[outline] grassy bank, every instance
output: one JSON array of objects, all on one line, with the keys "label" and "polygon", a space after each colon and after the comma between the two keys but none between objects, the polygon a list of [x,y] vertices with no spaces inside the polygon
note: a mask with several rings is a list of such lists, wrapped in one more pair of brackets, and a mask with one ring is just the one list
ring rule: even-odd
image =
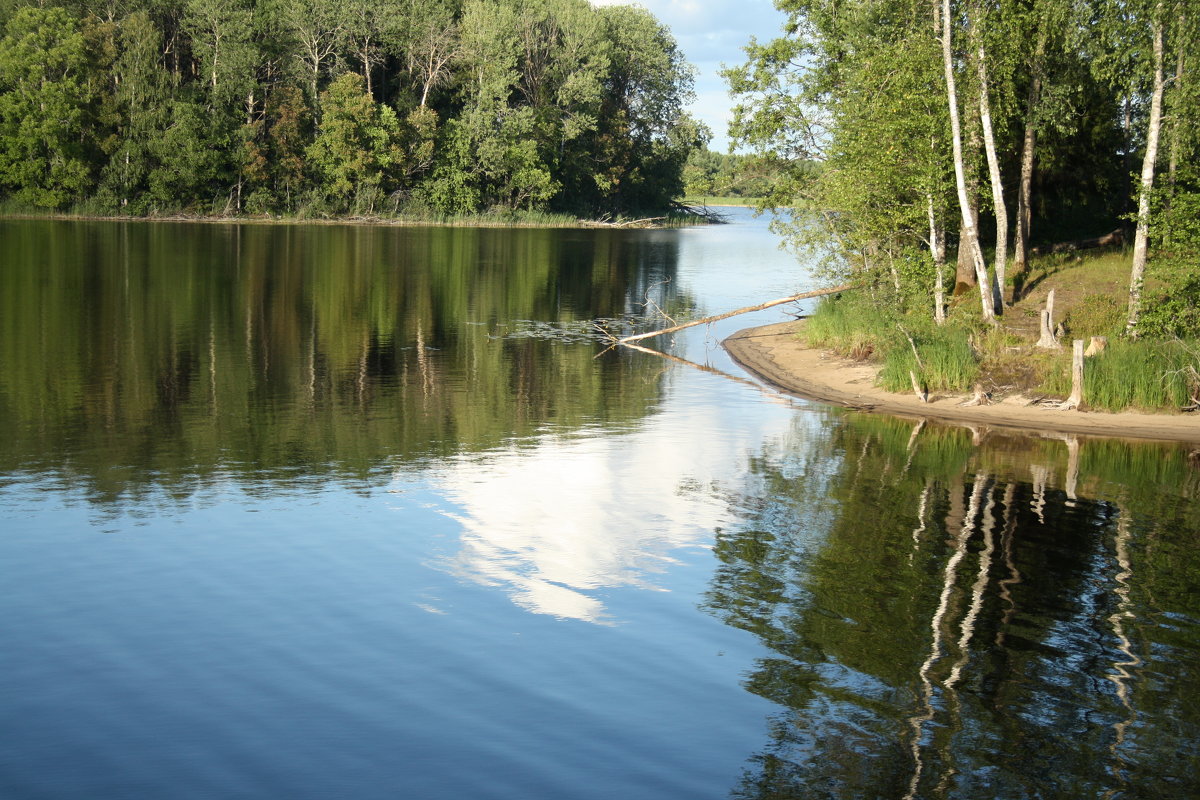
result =
[{"label": "grassy bank", "polygon": [[[912,392],[912,373],[928,392],[973,392],[977,387],[995,397],[1013,394],[1062,400],[1071,392],[1071,340],[1104,336],[1109,346],[1085,362],[1084,407],[1107,411],[1133,410],[1167,412],[1191,405],[1200,390],[1200,339],[1172,337],[1131,341],[1123,337],[1129,261],[1127,253],[1110,252],[1086,256],[1049,256],[1036,259],[1023,277],[1018,300],[1006,309],[999,326],[986,325],[980,317],[977,291],[956,298],[945,325],[934,324],[929,313],[906,316],[882,313],[861,290],[822,302],[806,324],[804,335],[809,345],[829,348],[844,356],[879,364],[879,384],[891,392]],[[1055,290],[1055,323],[1062,325],[1061,350],[1036,348],[1041,310],[1051,289]],[[1156,283],[1150,282],[1145,297],[1155,298]]]}]

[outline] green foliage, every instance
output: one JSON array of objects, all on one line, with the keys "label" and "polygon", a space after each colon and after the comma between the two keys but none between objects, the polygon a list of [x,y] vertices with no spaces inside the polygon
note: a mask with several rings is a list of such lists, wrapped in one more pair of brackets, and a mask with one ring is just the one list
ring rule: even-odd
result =
[{"label": "green foliage", "polygon": [[370,96],[364,92],[362,78],[355,73],[346,73],[335,80],[321,97],[322,117],[316,137],[307,150],[309,168],[318,176],[319,182],[332,199],[336,210],[347,210],[352,197],[373,197],[372,190],[378,190],[389,170],[402,159],[396,143],[399,133],[399,124],[394,112],[388,106],[378,106]]},{"label": "green foliage", "polygon": [[1138,328],[1139,335],[1154,338],[1178,338],[1193,337],[1200,328],[1200,191],[1175,191],[1160,199],[1162,206],[1159,217],[1162,242],[1150,265],[1150,274],[1159,287],[1148,290]]},{"label": "green foliage", "polygon": [[90,155],[84,147],[91,87],[84,78],[88,62],[84,36],[64,9],[24,7],[9,22],[0,44],[0,185],[13,191],[18,202],[49,209],[61,209],[80,196],[92,183]]},{"label": "green foliage", "polygon": [[693,150],[684,168],[684,190],[687,196],[696,198],[719,197],[743,199],[760,198],[776,194],[776,185],[780,172],[779,167],[769,158],[754,155],[722,154],[706,149]]},{"label": "green foliage", "polygon": [[472,214],[493,209],[617,216],[649,209],[661,214],[682,191],[682,171],[689,153],[705,141],[704,131],[681,110],[691,93],[692,74],[669,31],[642,8],[594,7],[586,0],[385,0],[381,4],[304,0],[257,3],[244,0],[136,0],[97,19],[74,7],[18,8],[5,23],[0,46],[0,201],[56,210],[71,206],[129,213],[388,213],[414,202],[445,214]]}]

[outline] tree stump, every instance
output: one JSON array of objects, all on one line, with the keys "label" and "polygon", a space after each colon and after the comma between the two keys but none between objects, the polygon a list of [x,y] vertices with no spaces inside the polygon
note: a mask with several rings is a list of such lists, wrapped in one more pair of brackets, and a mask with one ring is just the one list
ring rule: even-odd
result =
[{"label": "tree stump", "polygon": [[1051,289],[1048,294],[1045,307],[1041,310],[1040,337],[1035,346],[1046,349],[1060,349],[1061,346],[1055,334],[1055,328],[1053,317],[1055,290]]},{"label": "tree stump", "polygon": [[1083,401],[1084,359],[1084,342],[1081,338],[1073,341],[1072,378],[1072,391],[1070,397],[1062,404],[1061,408],[1078,410]]}]

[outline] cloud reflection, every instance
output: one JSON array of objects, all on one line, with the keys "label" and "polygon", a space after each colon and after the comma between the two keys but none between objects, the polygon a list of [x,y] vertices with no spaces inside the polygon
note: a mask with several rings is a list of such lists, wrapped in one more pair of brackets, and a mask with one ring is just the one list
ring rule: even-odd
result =
[{"label": "cloud reflection", "polygon": [[[746,451],[762,444],[764,432],[758,426],[730,424],[715,408],[694,407],[655,417],[635,431],[617,432],[599,430],[569,437],[547,436],[533,444],[457,461],[435,479],[439,492],[456,510],[447,513],[461,525],[461,547],[447,566],[456,576],[503,589],[515,604],[532,612],[592,622],[606,622],[603,591],[617,586],[658,590],[651,577],[675,563],[671,553],[683,547],[709,547],[714,529],[729,521],[729,506],[710,488],[744,469]],[[783,423],[783,414],[764,415]]]}]

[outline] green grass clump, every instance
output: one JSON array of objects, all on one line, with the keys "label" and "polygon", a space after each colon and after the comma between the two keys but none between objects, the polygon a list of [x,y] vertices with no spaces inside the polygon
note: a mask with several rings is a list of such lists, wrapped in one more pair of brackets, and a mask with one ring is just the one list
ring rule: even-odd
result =
[{"label": "green grass clump", "polygon": [[[1155,411],[1176,409],[1190,404],[1192,395],[1197,389],[1197,371],[1200,367],[1200,342],[1162,341],[1113,341],[1103,352],[1085,360],[1083,400],[1086,406],[1100,410],[1116,412],[1128,409]],[[1045,390],[1066,396],[1071,391],[1070,364],[1068,356],[1046,377]]]},{"label": "green grass clump", "polygon": [[[951,323],[940,327],[927,318],[897,317],[886,314],[879,308],[851,294],[822,301],[805,325],[804,335],[807,345],[828,348],[845,357],[882,363],[879,384],[890,392],[911,392],[910,370],[915,373],[927,391],[965,391],[972,387],[979,373],[979,358],[972,346],[970,328]],[[914,344],[921,360],[919,365],[913,350]]]},{"label": "green grass clump", "polygon": [[887,349],[888,342],[900,333],[877,308],[861,300],[854,292],[822,299],[815,311],[806,321],[803,336],[809,346],[825,347],[845,357],[860,360],[872,359],[881,351]]},{"label": "green grass clump", "polygon": [[881,387],[893,392],[906,392],[912,389],[910,371],[916,374],[924,389],[931,392],[940,391],[960,392],[971,389],[979,374],[979,360],[971,344],[969,332],[963,328],[949,325],[908,332],[912,339],[912,344],[902,335],[899,342],[894,342],[884,354],[879,380]]}]

